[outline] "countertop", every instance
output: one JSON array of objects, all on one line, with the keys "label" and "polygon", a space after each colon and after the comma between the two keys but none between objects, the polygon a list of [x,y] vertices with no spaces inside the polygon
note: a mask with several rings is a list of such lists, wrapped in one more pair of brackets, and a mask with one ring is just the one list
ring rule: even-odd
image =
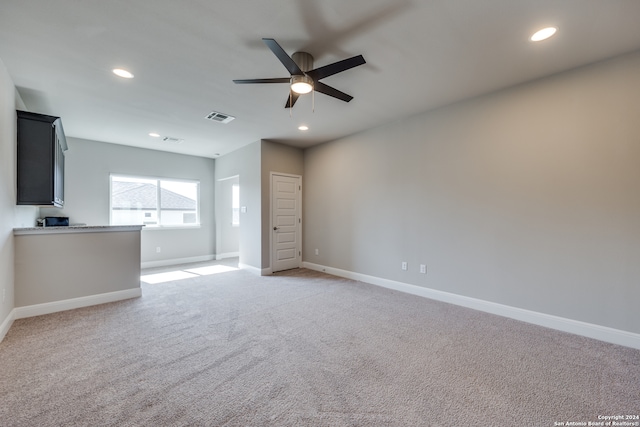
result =
[{"label": "countertop", "polygon": [[111,226],[107,225],[99,226],[91,226],[83,225],[81,226],[67,226],[45,227],[14,228],[13,231],[14,235],[24,235],[47,234],[79,233],[115,232],[130,231],[140,231],[143,226],[141,225],[123,225]]}]

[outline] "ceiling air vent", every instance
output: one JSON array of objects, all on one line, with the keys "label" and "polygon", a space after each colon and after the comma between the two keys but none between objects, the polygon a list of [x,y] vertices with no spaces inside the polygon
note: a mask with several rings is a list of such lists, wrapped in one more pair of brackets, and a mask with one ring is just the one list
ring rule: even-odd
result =
[{"label": "ceiling air vent", "polygon": [[171,137],[166,136],[162,138],[162,141],[171,143],[180,144],[184,142],[184,139],[182,139]]},{"label": "ceiling air vent", "polygon": [[235,119],[235,117],[229,115],[213,111],[205,117],[206,119],[226,124]]}]

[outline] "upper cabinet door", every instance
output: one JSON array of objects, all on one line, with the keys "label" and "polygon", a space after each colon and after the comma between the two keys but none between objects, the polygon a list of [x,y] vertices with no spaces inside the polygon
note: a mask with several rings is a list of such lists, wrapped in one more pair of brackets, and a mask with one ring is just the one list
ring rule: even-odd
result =
[{"label": "upper cabinet door", "polygon": [[67,146],[60,118],[21,111],[17,111],[17,205],[29,205],[63,207],[64,203],[64,152]]}]

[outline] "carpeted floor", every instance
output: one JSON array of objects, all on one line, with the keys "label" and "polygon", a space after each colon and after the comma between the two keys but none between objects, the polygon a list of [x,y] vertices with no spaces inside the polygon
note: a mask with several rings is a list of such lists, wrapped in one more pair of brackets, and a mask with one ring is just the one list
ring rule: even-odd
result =
[{"label": "carpeted floor", "polygon": [[599,421],[599,416],[640,414],[640,351],[580,337],[300,268],[264,278],[239,270],[144,286],[142,298],[15,321],[0,348],[0,426],[557,426],[561,423]]}]

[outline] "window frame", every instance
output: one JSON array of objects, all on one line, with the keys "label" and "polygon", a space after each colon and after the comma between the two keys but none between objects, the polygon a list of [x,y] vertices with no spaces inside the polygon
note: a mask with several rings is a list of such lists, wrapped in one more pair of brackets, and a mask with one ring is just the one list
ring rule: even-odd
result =
[{"label": "window frame", "polygon": [[[200,181],[192,179],[176,178],[152,176],[136,175],[114,173],[110,173],[109,178],[109,225],[122,225],[113,223],[113,180],[118,178],[136,180],[155,181],[157,194],[156,199],[156,205],[155,212],[158,219],[156,224],[130,224],[133,225],[143,225],[145,229],[152,230],[165,229],[192,229],[201,227],[201,200]],[[162,202],[161,198],[162,186],[162,182],[167,182],[188,183],[196,185],[196,206],[195,210],[196,218],[196,223],[180,224],[162,224]],[[138,209],[129,209],[132,210],[140,210]]]}]

